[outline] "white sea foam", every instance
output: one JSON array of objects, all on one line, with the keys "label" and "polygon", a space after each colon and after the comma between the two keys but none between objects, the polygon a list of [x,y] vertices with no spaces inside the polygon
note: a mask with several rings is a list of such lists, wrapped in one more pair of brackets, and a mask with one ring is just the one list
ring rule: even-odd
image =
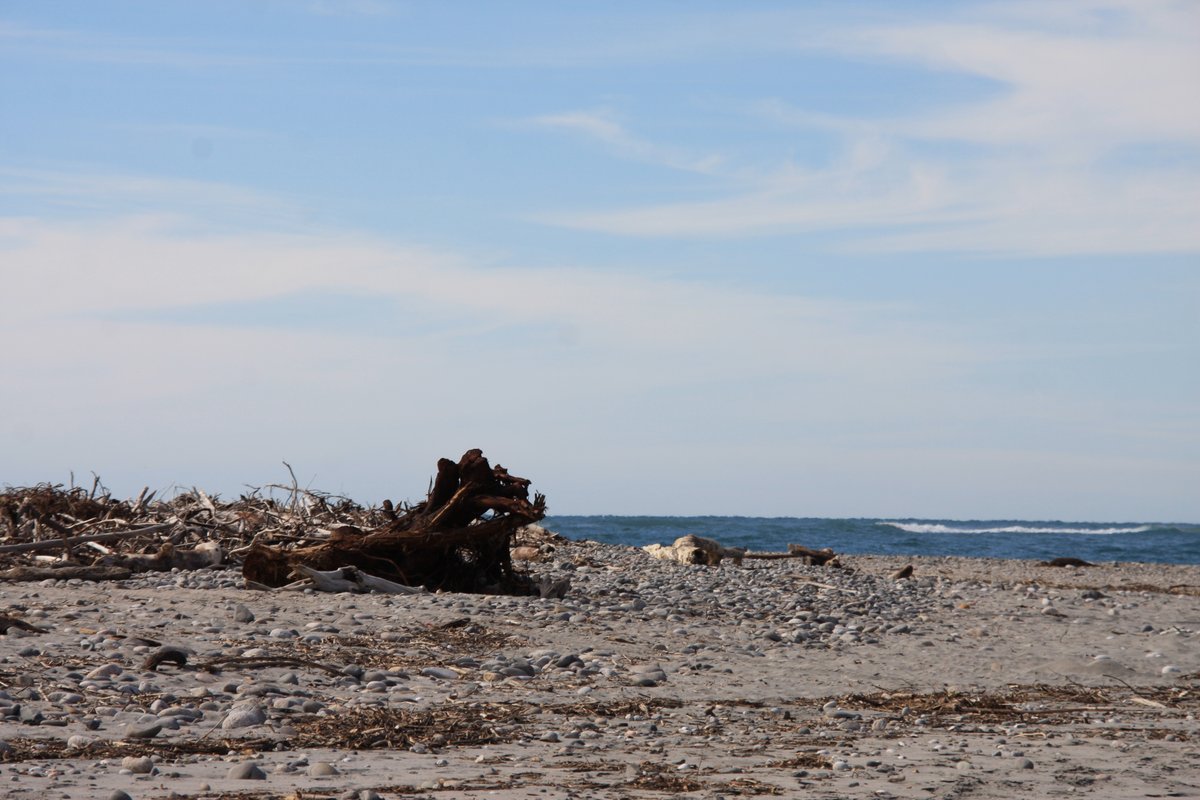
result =
[{"label": "white sea foam", "polygon": [[911,533],[974,534],[1008,533],[1019,534],[1066,534],[1089,535],[1108,535],[1142,533],[1150,530],[1152,526],[1144,525],[1129,527],[1088,528],[1066,527],[1035,527],[1019,525],[996,527],[958,527],[935,523],[906,523],[890,521],[882,521],[877,524],[896,528]]}]

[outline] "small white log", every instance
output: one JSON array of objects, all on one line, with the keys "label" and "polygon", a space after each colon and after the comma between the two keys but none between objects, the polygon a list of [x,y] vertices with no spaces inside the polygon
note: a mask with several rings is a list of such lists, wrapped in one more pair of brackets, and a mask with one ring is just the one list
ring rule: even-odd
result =
[{"label": "small white log", "polygon": [[330,571],[319,571],[303,565],[297,565],[294,571],[310,581],[313,588],[319,591],[338,593],[343,592],[351,592],[362,593],[371,591],[394,594],[417,594],[426,592],[423,586],[413,587],[397,583],[365,573],[353,566],[348,566]]}]

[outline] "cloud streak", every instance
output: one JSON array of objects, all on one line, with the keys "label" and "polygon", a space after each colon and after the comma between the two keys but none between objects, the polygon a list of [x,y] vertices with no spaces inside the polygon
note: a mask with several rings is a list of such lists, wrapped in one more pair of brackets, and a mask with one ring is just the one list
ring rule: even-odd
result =
[{"label": "cloud streak", "polygon": [[[1192,101],[1194,77],[1200,73],[1200,53],[1189,35],[1200,23],[1195,6],[1167,4],[1075,3],[1071,15],[1041,5],[1006,6],[1003,14],[976,9],[976,21],[878,26],[836,31],[825,47],[850,58],[878,58],[992,79],[1005,88],[985,99],[905,117],[856,119],[796,107],[777,97],[753,106],[762,119],[803,132],[834,132],[842,141],[840,160],[815,169],[786,166],[763,172],[729,167],[714,173],[711,199],[588,211],[559,211],[534,217],[547,224],[625,236],[703,238],[858,229],[844,247],[877,251],[952,251],[1023,255],[1194,252],[1200,248],[1200,106]],[[617,154],[639,159],[659,145],[625,143],[623,130],[590,120],[592,137],[613,143]],[[1079,17],[1119,11],[1100,31],[1079,24]],[[1192,156],[1184,161],[1155,153],[1166,144]],[[969,145],[944,148],[945,141]]]},{"label": "cloud streak", "polygon": [[[1025,447],[1008,466],[1046,482],[1055,451],[1083,464],[1089,451],[1115,471],[1148,437],[1124,410],[1018,387],[973,388],[968,376],[1014,353],[953,326],[918,318],[911,309],[576,267],[550,270],[473,261],[448,253],[352,234],[216,232],[176,217],[129,217],[70,223],[11,218],[0,221],[0,279],[19,302],[7,308],[0,333],[31,344],[6,355],[6,377],[18,390],[0,399],[0,438],[27,454],[20,469],[57,476],[68,469],[100,469],[116,488],[124,481],[190,481],[228,491],[232,462],[252,481],[277,469],[278,458],[318,466],[344,483],[324,487],[371,498],[425,483],[429,459],[477,445],[502,454],[532,475],[543,475],[560,511],[607,511],[593,499],[628,492],[624,512],[729,513],[711,502],[746,469],[775,471],[805,485],[801,490],[771,483],[773,495],[743,499],[757,513],[905,512],[911,505],[830,506],[824,495],[853,496],[856,485],[888,498],[887,463],[905,472],[920,464],[927,503],[961,483],[973,464],[983,469],[999,447]],[[680,461],[679,482],[644,497],[621,477],[620,463],[669,455]],[[1176,421],[1150,433],[1183,451],[1192,408],[1185,403],[1170,411]],[[372,323],[357,326],[321,315],[354,314],[357,302]],[[398,466],[389,454],[394,445],[421,455]],[[271,314],[295,297],[309,298],[282,320]],[[117,451],[128,475],[105,468]],[[1161,471],[1167,455],[1146,456]]]},{"label": "cloud streak", "polygon": [[527,125],[552,130],[565,131],[603,143],[620,156],[675,169],[704,174],[717,174],[722,164],[721,156],[709,155],[700,157],[688,155],[675,148],[663,147],[633,135],[608,112],[578,111],[537,116],[523,122]]},{"label": "cloud streak", "polygon": [[[689,437],[693,425],[744,433],[710,451],[718,460],[725,446],[773,447],[777,426],[850,425],[868,411],[840,398],[849,385],[866,397],[889,390],[895,409],[919,409],[923,401],[896,387],[921,374],[931,386],[973,355],[938,330],[890,318],[884,308],[582,269],[543,270],[474,265],[455,256],[351,235],[204,234],[154,217],[71,224],[9,219],[0,224],[1,278],[13,296],[26,298],[0,321],[0,331],[38,346],[14,350],[6,360],[8,380],[37,391],[7,393],[0,409],[0,438],[18,444],[38,430],[37,441],[23,444],[23,469],[50,468],[32,454],[70,451],[74,469],[101,468],[119,450],[122,463],[185,465],[196,473],[166,475],[171,480],[202,480],[209,469],[228,481],[228,459],[270,470],[281,456],[332,467],[348,450],[380,452],[377,431],[401,424],[408,449],[429,453],[414,468],[449,449],[485,446],[547,472],[572,471],[561,497],[576,506],[605,482],[597,463],[626,457],[621,451]],[[204,314],[215,304],[241,303],[245,319],[296,292],[376,308],[386,299],[396,311],[395,323],[363,327],[291,320],[286,325],[238,324]],[[366,474],[395,474],[372,455],[338,478],[386,491]],[[589,452],[595,464],[563,464],[569,452]],[[168,458],[147,443],[178,441]],[[536,445],[544,436],[560,443],[549,451]],[[425,475],[414,473],[404,485],[423,486]],[[537,436],[526,435],[525,420],[536,420]],[[304,441],[294,439],[299,428],[311,431]]]}]

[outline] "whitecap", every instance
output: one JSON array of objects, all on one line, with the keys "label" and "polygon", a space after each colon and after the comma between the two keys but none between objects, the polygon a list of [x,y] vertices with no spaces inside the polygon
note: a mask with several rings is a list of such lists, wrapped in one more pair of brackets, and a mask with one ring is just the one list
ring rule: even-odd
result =
[{"label": "whitecap", "polygon": [[877,525],[894,527],[909,533],[956,534],[992,534],[997,533],[1020,534],[1063,534],[1086,535],[1110,535],[1142,533],[1151,530],[1152,526],[1144,525],[1124,527],[1087,528],[1071,527],[1040,527],[1021,525],[1015,525],[995,527],[959,527],[936,523],[910,523],[891,521],[879,521]]}]

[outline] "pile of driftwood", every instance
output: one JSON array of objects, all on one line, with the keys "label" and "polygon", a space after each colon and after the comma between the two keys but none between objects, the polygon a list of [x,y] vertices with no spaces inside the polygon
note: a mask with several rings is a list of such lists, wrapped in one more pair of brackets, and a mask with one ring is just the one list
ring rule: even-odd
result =
[{"label": "pile of driftwood", "polygon": [[252,490],[235,501],[224,502],[196,488],[162,500],[147,488],[134,500],[115,500],[96,478],[90,488],[44,484],[0,490],[0,581],[56,579],[122,580],[137,572],[198,568],[241,563],[248,583],[265,588],[283,587],[298,580],[325,590],[396,591],[412,589],[561,595],[566,587],[547,585],[513,568],[509,547],[515,533],[545,516],[544,496],[529,497],[529,481],[490,464],[479,450],[471,450],[457,462],[442,458],[426,500],[409,507],[387,501],[367,509],[346,498],[299,488],[293,473],[291,486],[276,484]]},{"label": "pile of driftwood", "polygon": [[333,531],[329,539],[318,544],[288,549],[257,544],[246,555],[242,572],[249,582],[276,588],[291,583],[298,566],[310,580],[315,578],[311,571],[334,571],[349,567],[366,574],[408,586],[421,586],[433,590],[519,594],[548,594],[553,589],[534,582],[527,574],[513,570],[510,550],[511,540],[516,531],[545,517],[545,498],[539,493],[529,500],[529,480],[510,475],[502,466],[492,467],[479,449],[468,451],[458,463],[444,458],[438,462],[437,475],[425,500],[398,514],[388,506],[389,522],[369,532],[348,524]]},{"label": "pile of driftwood", "polygon": [[726,547],[714,540],[689,534],[678,538],[670,545],[652,544],[644,546],[644,550],[656,558],[687,564],[717,566],[726,558],[740,565],[744,559],[802,559],[806,565],[831,566],[840,566],[835,552],[828,548],[815,550],[796,544],[789,544],[787,553],[753,552],[744,548]]}]

